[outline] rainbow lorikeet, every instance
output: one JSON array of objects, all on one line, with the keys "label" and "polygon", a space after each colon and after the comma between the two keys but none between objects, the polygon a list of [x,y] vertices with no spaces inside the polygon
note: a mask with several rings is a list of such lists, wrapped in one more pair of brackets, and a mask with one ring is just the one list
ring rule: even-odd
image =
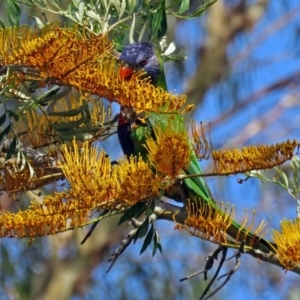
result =
[{"label": "rainbow lorikeet", "polygon": [[[174,113],[170,114],[164,113],[150,113],[146,119],[146,123],[139,123],[133,110],[125,106],[121,108],[117,131],[120,144],[124,153],[127,157],[140,154],[145,159],[147,159],[147,149],[143,146],[148,135],[155,135],[152,129],[158,126],[164,129],[167,125],[170,117],[177,120],[176,125],[178,129],[184,128],[184,121],[182,117],[179,113]],[[160,87],[167,90],[166,82],[164,72],[163,62],[160,55],[156,49],[152,44],[145,42],[135,42],[125,47],[120,57],[120,61],[122,65],[120,69],[120,77],[124,80],[130,80],[134,73],[141,70],[147,74],[151,83],[156,87]],[[213,210],[218,210],[218,208],[203,178],[199,177],[183,179],[183,186],[186,194],[190,200],[196,202],[200,200],[203,208],[203,204],[208,206]],[[255,247],[265,252],[269,252],[273,250],[268,242],[264,240],[254,236],[254,244],[253,242],[253,233],[247,233],[237,222],[233,221],[227,230],[226,233],[234,239],[239,236],[239,240],[244,239],[246,243],[252,241]],[[193,153],[190,158],[189,166],[185,168],[186,175],[197,174],[201,174],[202,172],[195,153]],[[176,188],[165,195],[177,201],[182,200],[182,195],[176,193]],[[132,122],[135,122],[135,126],[132,126]]]}]

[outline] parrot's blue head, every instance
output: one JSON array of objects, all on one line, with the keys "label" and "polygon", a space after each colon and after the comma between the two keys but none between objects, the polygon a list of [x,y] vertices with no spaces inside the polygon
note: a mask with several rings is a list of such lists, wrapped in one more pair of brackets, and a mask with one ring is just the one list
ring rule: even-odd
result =
[{"label": "parrot's blue head", "polygon": [[146,72],[151,79],[151,83],[155,85],[161,72],[160,67],[159,60],[156,54],[155,48],[152,44],[145,42],[135,42],[125,47],[120,57],[120,60],[122,64],[122,67],[120,71],[120,77],[123,79],[130,79],[134,71],[138,71],[142,70]]}]

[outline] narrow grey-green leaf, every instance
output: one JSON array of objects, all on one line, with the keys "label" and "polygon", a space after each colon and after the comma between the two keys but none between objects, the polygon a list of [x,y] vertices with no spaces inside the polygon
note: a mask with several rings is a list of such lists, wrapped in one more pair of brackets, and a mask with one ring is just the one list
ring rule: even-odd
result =
[{"label": "narrow grey-green leaf", "polygon": [[146,250],[151,243],[153,237],[154,231],[154,226],[152,223],[150,230],[149,230],[147,235],[145,239],[142,247],[140,251],[140,255]]}]

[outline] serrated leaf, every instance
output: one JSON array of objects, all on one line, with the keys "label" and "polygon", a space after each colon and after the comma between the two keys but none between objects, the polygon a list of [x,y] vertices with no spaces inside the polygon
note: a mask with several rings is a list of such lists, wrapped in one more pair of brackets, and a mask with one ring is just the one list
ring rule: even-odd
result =
[{"label": "serrated leaf", "polygon": [[124,222],[129,220],[133,218],[136,218],[142,215],[145,211],[147,207],[146,202],[138,202],[128,209],[120,219],[118,223],[118,225],[122,224]]},{"label": "serrated leaf", "polygon": [[153,237],[154,231],[154,226],[153,223],[145,239],[142,247],[140,251],[140,255],[146,250],[151,243]]}]

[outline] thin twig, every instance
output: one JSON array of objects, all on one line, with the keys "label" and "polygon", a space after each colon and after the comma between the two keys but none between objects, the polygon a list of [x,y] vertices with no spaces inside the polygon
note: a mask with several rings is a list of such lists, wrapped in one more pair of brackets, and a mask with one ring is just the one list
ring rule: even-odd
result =
[{"label": "thin twig", "polygon": [[222,284],[213,291],[213,292],[203,299],[203,300],[207,300],[208,299],[214,295],[225,286],[230,279],[233,274],[237,271],[240,266],[240,258],[242,253],[244,253],[244,249],[245,242],[241,242],[240,249],[237,250],[234,255],[226,260],[227,261],[233,258],[234,257],[236,257],[236,263],[233,269],[217,278],[218,282],[221,278],[225,277],[227,277],[226,278]]},{"label": "thin twig", "polygon": [[[100,221],[101,219],[99,220],[92,224],[91,228],[90,229],[84,238],[81,243],[82,246],[91,235]],[[99,214],[98,218],[105,216],[108,212],[109,214],[109,210],[107,209],[104,210],[104,211]]]},{"label": "thin twig", "polygon": [[222,250],[222,257],[220,261],[219,265],[216,271],[216,272],[211,280],[203,292],[199,299],[202,300],[209,299],[207,298],[208,297],[204,298],[205,296],[208,292],[211,286],[215,280],[216,280],[219,273],[225,261],[227,253],[228,248],[222,246],[220,250]]},{"label": "thin twig", "polygon": [[121,242],[119,246],[112,254],[109,260],[107,261],[111,263],[109,267],[106,272],[107,273],[109,272],[120,255],[123,253],[133,240],[138,228],[133,228],[128,234]]}]

